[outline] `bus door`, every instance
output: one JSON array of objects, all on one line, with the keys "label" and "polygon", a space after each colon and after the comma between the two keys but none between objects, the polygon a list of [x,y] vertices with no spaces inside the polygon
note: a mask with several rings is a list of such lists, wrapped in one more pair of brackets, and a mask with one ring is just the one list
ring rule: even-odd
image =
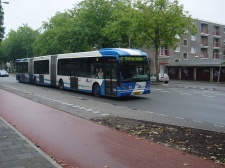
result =
[{"label": "bus door", "polygon": [[105,75],[104,75],[105,77],[105,94],[108,95],[112,96],[116,96],[116,90],[117,82],[117,78],[116,63],[112,62],[108,62],[110,63],[106,63],[105,66],[105,71],[104,69],[105,73],[104,71]]},{"label": "bus door", "polygon": [[70,71],[71,69],[70,78],[70,85],[71,89],[78,90],[78,77],[79,67],[79,63],[77,62],[72,62],[71,65]]}]

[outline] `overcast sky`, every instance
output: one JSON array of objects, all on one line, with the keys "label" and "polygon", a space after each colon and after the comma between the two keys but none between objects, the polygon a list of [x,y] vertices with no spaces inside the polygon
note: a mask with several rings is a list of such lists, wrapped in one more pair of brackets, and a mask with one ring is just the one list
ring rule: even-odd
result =
[{"label": "overcast sky", "polygon": [[17,28],[23,25],[23,24],[27,24],[34,29],[41,27],[43,21],[48,21],[51,17],[55,15],[57,11],[63,12],[68,9],[72,9],[74,6],[79,0],[1,0],[2,2],[6,1],[10,3],[8,4],[4,4],[3,2],[2,6],[4,11],[4,22],[5,32],[8,33],[10,29],[17,30]]},{"label": "overcast sky", "polygon": [[[17,28],[23,25],[23,24],[27,24],[34,29],[41,27],[43,21],[48,21],[48,19],[55,15],[57,11],[63,12],[68,9],[72,9],[79,0],[2,0],[2,2],[7,1],[10,3],[8,4],[2,4],[5,13],[4,17],[4,25],[6,28],[5,32],[8,33],[10,29],[17,30]],[[225,0],[179,0],[180,4],[183,4],[186,11],[189,11],[192,17],[217,23],[225,25],[225,11],[224,13],[225,5]]]}]

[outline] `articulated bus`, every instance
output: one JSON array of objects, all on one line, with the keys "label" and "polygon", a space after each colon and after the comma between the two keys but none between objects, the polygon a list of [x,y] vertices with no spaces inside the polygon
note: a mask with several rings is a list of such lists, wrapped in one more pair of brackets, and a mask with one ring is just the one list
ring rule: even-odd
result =
[{"label": "articulated bus", "polygon": [[150,84],[149,65],[147,55],[146,53],[136,49],[110,48],[105,48],[95,51],[62,54],[42,56],[30,58],[16,59],[16,71],[17,69],[16,79],[20,82],[29,83],[54,87],[57,87],[62,90],[72,90],[94,94],[96,96],[105,96],[118,97],[145,94],[150,94]]}]

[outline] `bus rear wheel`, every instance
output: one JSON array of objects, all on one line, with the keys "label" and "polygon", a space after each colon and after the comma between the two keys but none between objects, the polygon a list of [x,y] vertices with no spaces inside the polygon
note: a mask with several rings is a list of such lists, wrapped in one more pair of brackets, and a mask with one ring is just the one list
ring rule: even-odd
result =
[{"label": "bus rear wheel", "polygon": [[63,80],[60,80],[59,83],[59,88],[60,90],[64,90],[64,84]]},{"label": "bus rear wheel", "polygon": [[100,88],[99,84],[95,84],[93,87],[93,90],[92,91],[94,96],[99,97],[100,95]]}]

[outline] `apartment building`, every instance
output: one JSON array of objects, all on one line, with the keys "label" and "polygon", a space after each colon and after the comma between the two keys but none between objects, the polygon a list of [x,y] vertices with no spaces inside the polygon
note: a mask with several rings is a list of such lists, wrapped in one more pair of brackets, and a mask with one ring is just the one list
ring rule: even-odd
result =
[{"label": "apartment building", "polygon": [[[196,20],[197,30],[197,34],[189,36],[183,38],[181,42],[178,43],[176,48],[166,48],[163,46],[160,47],[159,52],[159,67],[158,72],[163,72],[168,73],[171,79],[186,80],[191,80],[214,81],[221,81],[225,82],[225,64],[222,63],[225,62],[225,25],[215,23],[202,20]],[[151,73],[155,73],[157,71],[153,68],[155,67],[154,54],[153,50],[148,51],[147,52],[151,61]]]}]

